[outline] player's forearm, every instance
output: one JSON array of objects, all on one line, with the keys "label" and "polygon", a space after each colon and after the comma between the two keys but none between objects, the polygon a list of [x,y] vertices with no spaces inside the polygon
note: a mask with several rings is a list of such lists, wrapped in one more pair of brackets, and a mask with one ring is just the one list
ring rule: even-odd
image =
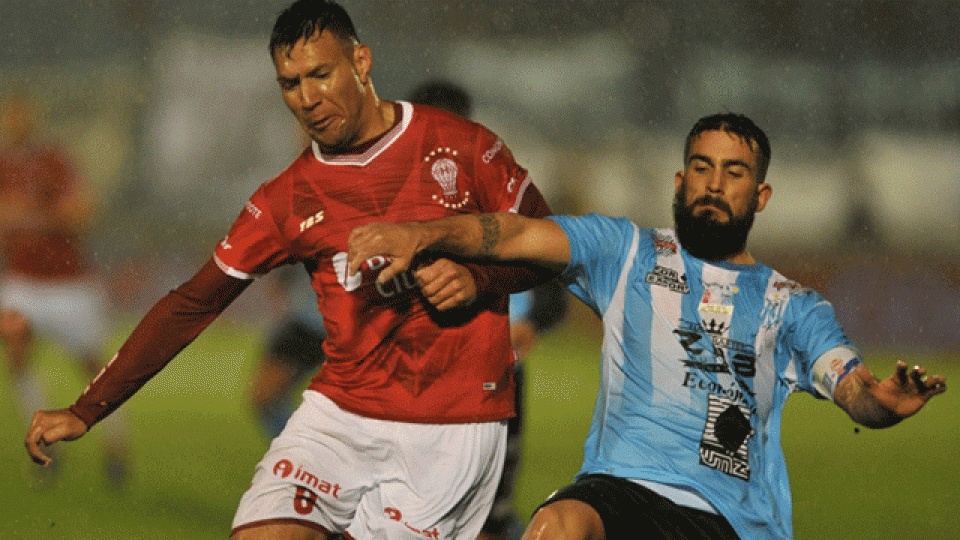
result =
[{"label": "player's forearm", "polygon": [[107,416],[133,395],[203,331],[245,288],[249,282],[230,278],[209,263],[196,276],[162,298],[139,323],[114,358],[83,392],[70,410],[91,427]]},{"label": "player's forearm", "polygon": [[495,213],[463,215],[417,224],[421,240],[419,251],[428,251],[468,258],[502,261],[527,261],[548,265],[565,262],[566,256],[558,256],[556,237],[544,233],[553,222],[529,218],[513,213],[501,212]]},{"label": "player's forearm", "polygon": [[[835,401],[850,417],[853,421],[863,426],[876,429],[890,427],[900,422],[903,418],[881,404],[874,397],[860,378],[855,376],[848,376],[841,381],[836,390]],[[857,369],[867,369],[864,365]]]},{"label": "player's forearm", "polygon": [[501,254],[501,247],[504,236],[503,231],[504,227],[501,221],[507,221],[512,214],[471,214],[457,216],[414,224],[420,238],[418,251],[428,251],[468,258],[498,258]]}]

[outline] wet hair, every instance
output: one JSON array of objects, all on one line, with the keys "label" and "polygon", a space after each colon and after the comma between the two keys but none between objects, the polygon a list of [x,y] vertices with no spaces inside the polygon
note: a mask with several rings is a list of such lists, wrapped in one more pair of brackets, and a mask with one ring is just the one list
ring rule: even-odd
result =
[{"label": "wet hair", "polygon": [[279,14],[273,28],[269,43],[269,51],[272,58],[282,51],[288,51],[300,40],[309,38],[315,34],[328,30],[343,42],[345,46],[353,44],[357,41],[357,33],[350,16],[343,7],[336,3],[326,0],[297,0]]},{"label": "wet hair", "polygon": [[469,118],[472,111],[472,101],[470,95],[461,87],[451,82],[443,80],[427,81],[418,87],[410,94],[409,101],[439,108],[459,115],[465,118]]},{"label": "wet hair", "polygon": [[708,131],[721,131],[739,136],[750,146],[755,149],[757,156],[757,165],[758,169],[756,177],[758,183],[764,182],[771,155],[771,149],[769,141],[765,133],[753,121],[743,114],[731,113],[719,113],[700,118],[695,124],[687,136],[684,148],[684,162],[689,158],[690,150],[694,140],[702,133]]}]

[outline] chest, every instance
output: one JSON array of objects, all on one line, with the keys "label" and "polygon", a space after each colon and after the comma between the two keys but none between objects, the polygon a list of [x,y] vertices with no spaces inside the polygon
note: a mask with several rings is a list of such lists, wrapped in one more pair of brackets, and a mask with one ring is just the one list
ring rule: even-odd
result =
[{"label": "chest", "polygon": [[438,147],[430,151],[395,153],[391,159],[382,159],[365,166],[318,166],[295,180],[281,226],[294,251],[303,258],[331,256],[346,249],[347,239],[352,229],[362,224],[375,221],[405,222],[436,219],[462,213],[483,211],[482,179],[476,179],[471,160],[461,152],[450,148]]}]

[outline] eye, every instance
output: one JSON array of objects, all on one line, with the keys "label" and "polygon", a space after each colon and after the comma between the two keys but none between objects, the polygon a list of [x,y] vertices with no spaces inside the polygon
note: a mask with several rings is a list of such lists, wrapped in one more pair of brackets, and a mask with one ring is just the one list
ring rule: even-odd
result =
[{"label": "eye", "polygon": [[742,178],[746,176],[748,172],[745,168],[741,167],[732,167],[727,170],[727,174],[732,177],[738,179]]},{"label": "eye", "polygon": [[325,69],[319,69],[315,70],[310,73],[310,77],[320,79],[325,79],[329,78],[332,72],[330,70],[323,68]]}]

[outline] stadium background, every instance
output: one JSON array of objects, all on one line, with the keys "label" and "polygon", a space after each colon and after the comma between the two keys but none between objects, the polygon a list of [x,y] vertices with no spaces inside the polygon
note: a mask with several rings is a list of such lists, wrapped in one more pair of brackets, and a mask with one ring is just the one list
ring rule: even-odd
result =
[{"label": "stadium background", "polygon": [[[374,55],[374,79],[381,97],[399,99],[423,79],[443,76],[468,86],[476,99],[476,118],[502,135],[558,211],[619,213],[649,225],[668,224],[673,172],[679,167],[682,136],[697,117],[720,110],[745,111],[771,134],[774,152],[770,176],[776,198],[757,223],[751,246],[761,258],[827,295],[875,370],[885,373],[895,358],[905,357],[957,377],[960,318],[960,7],[958,2],[559,2],[371,1],[344,1]],[[256,185],[275,174],[301,149],[296,126],[278,97],[266,48],[267,32],[284,1],[222,0],[215,2],[6,0],[0,21],[0,90],[23,88],[34,97],[44,127],[74,153],[100,204],[93,245],[114,299],[118,340],[158,296],[190,275],[211,251]],[[101,479],[97,444],[85,440],[69,446],[62,480],[50,491],[25,492],[21,481],[28,465],[6,384],[0,406],[5,474],[0,475],[0,538],[224,538],[237,500],[265,446],[248,412],[246,384],[266,321],[262,288],[254,286],[226,315],[127,405],[134,425],[134,484],[128,494],[111,494]],[[960,538],[957,394],[951,390],[919,418],[887,432],[859,431],[835,408],[801,395],[790,400],[783,440],[794,488],[797,538]],[[525,514],[575,472],[596,386],[597,325],[577,306],[568,322],[531,357],[530,422],[518,504]],[[57,348],[44,346],[42,364],[61,403],[71,402],[83,384],[60,360]]]}]

